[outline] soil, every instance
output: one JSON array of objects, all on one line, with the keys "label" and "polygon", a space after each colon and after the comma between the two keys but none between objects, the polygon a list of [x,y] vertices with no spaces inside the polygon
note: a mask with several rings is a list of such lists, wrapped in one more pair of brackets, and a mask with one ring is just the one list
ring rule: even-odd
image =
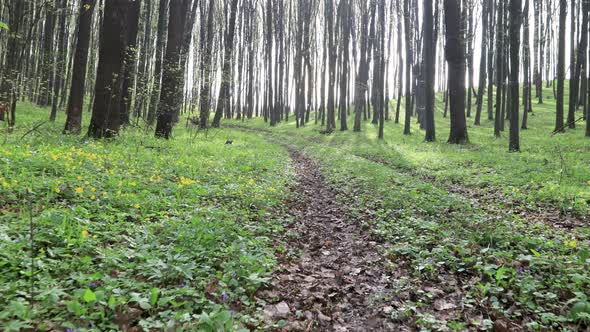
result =
[{"label": "soil", "polygon": [[292,150],[291,155],[297,178],[297,183],[292,198],[288,203],[288,211],[293,221],[287,228],[294,236],[284,238],[288,252],[297,252],[296,257],[284,255],[268,289],[259,292],[258,297],[269,303],[264,309],[265,322],[270,325],[282,320],[287,324],[279,330],[287,331],[401,331],[404,327],[397,327],[386,318],[385,305],[378,305],[387,297],[390,274],[384,270],[384,252],[385,247],[361,229],[360,221],[351,219],[347,207],[338,202],[335,193],[326,182],[318,165],[297,152]]}]

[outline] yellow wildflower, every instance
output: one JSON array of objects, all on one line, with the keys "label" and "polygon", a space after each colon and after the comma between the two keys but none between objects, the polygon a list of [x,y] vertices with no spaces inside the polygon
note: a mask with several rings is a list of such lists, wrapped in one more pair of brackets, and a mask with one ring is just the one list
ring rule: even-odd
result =
[{"label": "yellow wildflower", "polygon": [[77,176],[77,180],[82,180],[82,177],[81,176]]},{"label": "yellow wildflower", "polygon": [[573,241],[566,241],[566,243],[569,247],[576,248],[577,246],[577,241],[575,240],[571,240]]},{"label": "yellow wildflower", "polygon": [[253,185],[254,184],[254,180],[253,179],[249,179],[248,183],[249,185]]},{"label": "yellow wildflower", "polygon": [[84,188],[80,187],[79,187],[75,189],[75,192],[79,194],[83,193],[84,192]]},{"label": "yellow wildflower", "polygon": [[89,198],[92,200],[94,200],[96,198],[95,195],[93,195]]},{"label": "yellow wildflower", "polygon": [[137,209],[141,208],[139,207],[141,206],[137,203],[133,206]]},{"label": "yellow wildflower", "polygon": [[91,192],[95,192],[96,190],[95,186],[94,188],[93,186],[90,190]]},{"label": "yellow wildflower", "polygon": [[86,230],[82,230],[81,234],[83,238],[84,237],[88,236],[89,232]]},{"label": "yellow wildflower", "polygon": [[9,184],[7,182],[3,181],[2,184],[2,186],[6,188],[7,187],[9,187]]},{"label": "yellow wildflower", "polygon": [[61,194],[61,189],[59,188],[55,188],[55,192],[59,194],[60,192]]}]

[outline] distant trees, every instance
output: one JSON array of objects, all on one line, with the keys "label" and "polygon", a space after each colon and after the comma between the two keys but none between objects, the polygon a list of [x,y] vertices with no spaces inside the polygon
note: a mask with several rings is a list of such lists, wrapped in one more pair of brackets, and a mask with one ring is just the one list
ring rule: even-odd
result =
[{"label": "distant trees", "polygon": [[[588,59],[589,1],[527,0],[518,2],[493,0],[428,1],[420,0],[222,0],[133,0],[103,1],[102,10],[92,10],[99,2],[83,0],[58,0],[42,2],[31,0],[5,0],[0,3],[0,20],[10,25],[10,33],[0,28],[0,104],[9,111],[0,113],[0,118],[14,126],[17,102],[26,99],[43,106],[51,106],[50,120],[55,120],[64,106],[67,116],[64,133],[78,134],[82,125],[82,109],[86,100],[92,110],[88,135],[98,138],[118,135],[122,126],[139,127],[155,132],[157,137],[170,138],[174,127],[183,117],[201,129],[221,126],[223,119],[247,119],[260,116],[272,126],[288,120],[292,113],[297,127],[306,126],[311,119],[323,127],[325,133],[347,129],[351,123],[355,132],[362,131],[364,122],[372,124],[381,139],[387,134],[389,118],[402,126],[390,126],[408,135],[423,129],[426,141],[436,140],[437,95],[444,101],[444,117],[450,108],[450,143],[466,143],[468,139],[466,119],[476,106],[474,125],[493,120],[495,137],[502,138],[506,121],[510,122],[510,147],[515,141],[514,125],[522,119],[521,130],[535,125],[532,113],[532,98],[544,103],[543,88],[552,88],[557,102],[555,130],[559,132],[576,128],[576,123],[587,118],[590,89]],[[523,35],[513,29],[518,8]],[[566,39],[573,51],[568,60],[565,53]],[[564,99],[570,101],[567,115]],[[582,107],[585,116],[576,115]],[[395,104],[395,115],[388,113]],[[515,41],[513,32],[523,39]],[[515,89],[515,79],[522,90]],[[566,28],[574,32],[565,36]]]}]

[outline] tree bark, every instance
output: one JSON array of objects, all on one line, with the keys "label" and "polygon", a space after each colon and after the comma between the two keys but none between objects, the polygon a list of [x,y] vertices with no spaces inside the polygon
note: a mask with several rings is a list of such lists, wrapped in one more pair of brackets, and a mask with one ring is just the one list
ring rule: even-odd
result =
[{"label": "tree bark", "polygon": [[446,59],[449,64],[449,96],[451,120],[451,125],[450,136],[448,142],[451,144],[462,144],[468,142],[468,137],[465,113],[465,72],[466,68],[465,59],[465,49],[463,43],[463,37],[461,29],[461,9],[459,4],[459,0],[445,0],[446,45],[445,50]]},{"label": "tree bark", "polygon": [[125,59],[127,44],[127,13],[129,5],[127,1],[105,1],[103,24],[101,29],[99,59],[95,90],[95,97],[90,125],[88,132],[88,136],[99,139],[99,138],[112,137],[118,135],[120,128],[120,109],[119,107],[122,95],[122,89],[125,66]]},{"label": "tree bark", "polygon": [[95,4],[95,0],[83,0],[80,5],[80,14],[76,48],[73,68],[69,100],[66,113],[67,115],[64,133],[68,133],[76,135],[80,134],[82,118],[86,78],[88,57],[88,52],[90,41],[90,33],[93,13]]}]

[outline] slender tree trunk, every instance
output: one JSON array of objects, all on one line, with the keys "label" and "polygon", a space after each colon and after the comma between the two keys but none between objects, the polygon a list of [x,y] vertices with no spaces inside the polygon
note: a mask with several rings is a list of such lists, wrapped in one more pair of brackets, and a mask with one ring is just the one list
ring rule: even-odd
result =
[{"label": "slender tree trunk", "polygon": [[435,97],[434,92],[435,55],[436,57],[435,44],[433,43],[434,35],[433,12],[433,5],[432,1],[424,1],[424,33],[423,48],[424,66],[425,90],[425,96],[424,125],[426,130],[425,139],[428,142],[433,142],[436,137],[435,133],[434,110]]},{"label": "slender tree trunk", "polygon": [[165,44],[166,40],[168,9],[170,0],[160,0],[159,12],[157,28],[156,55],[155,57],[154,82],[152,89],[147,117],[147,125],[153,125],[156,118],[158,105],[159,105],[162,75],[162,63],[165,50]]},{"label": "slender tree trunk", "polygon": [[231,68],[233,55],[233,51],[235,31],[235,25],[237,13],[238,0],[232,0],[229,27],[225,39],[225,51],[222,72],[222,81],[219,93],[216,112],[212,123],[212,127],[219,127],[222,116],[227,110],[229,108],[230,98],[229,93],[233,79],[231,75]]},{"label": "slender tree trunk", "polygon": [[120,108],[121,124],[129,124],[133,82],[135,77],[135,72],[137,57],[137,37],[139,29],[139,22],[141,11],[141,1],[137,0],[129,3],[128,20],[127,18],[128,30],[127,41],[128,45],[126,55],[125,64],[126,62],[124,77],[122,95]]},{"label": "slender tree trunk", "polygon": [[510,0],[510,74],[511,104],[509,151],[514,152],[520,151],[519,124],[519,109],[520,105],[519,92],[520,48],[521,29],[520,28],[522,16],[522,4],[521,0]]},{"label": "slender tree trunk", "polygon": [[214,16],[215,0],[210,0],[209,5],[207,23],[206,41],[204,41],[204,53],[201,66],[202,66],[203,77],[202,79],[200,95],[200,128],[207,128],[210,114],[209,104],[211,87],[210,78],[211,67],[213,43],[214,31],[213,32],[214,20]]},{"label": "slender tree trunk", "polygon": [[565,70],[566,34],[566,26],[567,10],[568,0],[560,0],[559,29],[558,53],[557,76],[557,90],[556,113],[556,117],[555,132],[565,132],[564,119],[564,104]]},{"label": "slender tree trunk", "polygon": [[496,32],[496,101],[496,105],[494,129],[494,137],[501,137],[502,110],[503,90],[504,75],[503,68],[503,56],[504,28],[504,2],[501,0],[498,1],[498,6]]}]

